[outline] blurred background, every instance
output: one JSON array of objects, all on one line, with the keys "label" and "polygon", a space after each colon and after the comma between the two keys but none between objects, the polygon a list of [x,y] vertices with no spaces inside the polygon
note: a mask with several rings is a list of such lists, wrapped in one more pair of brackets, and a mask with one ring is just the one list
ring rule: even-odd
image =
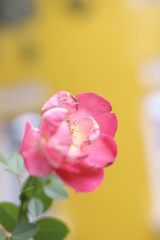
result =
[{"label": "blurred background", "polygon": [[[67,221],[71,231],[66,240],[107,240],[160,240],[160,0],[41,0],[0,0],[0,151],[7,156],[10,152],[18,150],[23,131],[26,118],[30,120],[35,127],[39,125],[39,112],[42,105],[51,95],[62,89],[70,92],[74,95],[80,92],[91,91],[103,96],[112,103],[113,111],[118,115],[119,127],[116,137],[119,151],[116,163],[105,170],[105,178],[103,183],[95,192],[87,194],[78,194],[69,188],[70,198],[53,206],[53,211],[58,216]],[[3,171],[1,166],[0,181],[0,200],[7,200],[17,202],[18,189],[16,180]]]}]

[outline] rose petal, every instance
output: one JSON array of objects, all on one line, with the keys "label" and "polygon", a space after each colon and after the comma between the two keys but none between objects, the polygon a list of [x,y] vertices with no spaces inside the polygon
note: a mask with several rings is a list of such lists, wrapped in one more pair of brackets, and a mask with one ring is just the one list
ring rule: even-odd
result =
[{"label": "rose petal", "polygon": [[49,110],[43,114],[41,123],[40,128],[41,133],[43,133],[45,137],[46,134],[46,137],[52,136],[57,130],[60,125],[65,119],[68,112],[68,110],[64,108],[54,108]]},{"label": "rose petal", "polygon": [[117,129],[117,119],[115,114],[112,114],[110,113],[112,109],[110,103],[106,100],[100,96],[96,95],[98,94],[90,93],[81,93],[76,96],[76,99],[77,97],[79,103],[78,112],[71,114],[70,117],[71,121],[79,120],[87,116],[89,116],[93,117],[100,127],[101,133],[110,134],[108,135],[114,136]]},{"label": "rose petal", "polygon": [[29,122],[26,122],[25,131],[23,139],[21,146],[20,152],[24,159],[26,168],[27,168],[31,175],[40,176],[48,176],[52,171],[52,169],[48,163],[43,151],[43,144],[41,141],[41,137],[39,131],[33,128],[32,127]]},{"label": "rose petal", "polygon": [[49,138],[48,145],[49,147],[55,149],[55,150],[60,152],[62,156],[66,156],[67,153],[69,149],[71,144],[72,144],[72,137],[70,129],[67,123],[66,122],[62,122],[57,130],[52,137]]},{"label": "rose petal", "polygon": [[88,166],[92,166],[96,168],[108,166],[114,162],[117,154],[117,146],[112,136],[108,135],[101,134],[97,140],[91,144],[89,146],[87,143],[83,145],[81,150],[84,152],[86,152],[88,155],[89,156],[84,159],[84,163]]},{"label": "rose petal", "polygon": [[53,169],[55,169],[61,167],[61,166],[63,163],[63,157],[60,152],[59,152],[53,148],[52,148],[47,145],[45,147],[45,156],[49,165],[53,167]]},{"label": "rose petal", "polygon": [[69,93],[65,91],[61,91],[59,92],[54,95],[46,102],[42,108],[41,113],[42,116],[44,113],[44,112],[48,111],[48,110],[56,107],[60,107],[68,109],[69,113],[76,112],[78,108],[78,100],[73,96]]},{"label": "rose petal", "polygon": [[56,171],[57,173],[60,177],[65,183],[73,188],[78,192],[89,192],[94,190],[102,183],[104,176],[104,170],[101,168],[97,169],[89,168],[84,168],[79,166],[79,172],[77,173],[75,172],[69,173],[61,169],[61,170]]},{"label": "rose petal", "polygon": [[59,126],[53,136],[50,137],[46,143],[45,148],[45,155],[47,158],[50,165],[55,168],[60,167],[60,166],[66,158],[70,147],[72,142],[72,138],[70,130],[68,125],[64,120]]},{"label": "rose petal", "polygon": [[76,162],[78,163],[78,160],[81,161],[81,159],[85,158],[88,154],[86,152],[82,152],[81,149],[73,145],[71,145],[67,154],[67,159],[65,160],[69,163],[73,162],[77,163]]}]

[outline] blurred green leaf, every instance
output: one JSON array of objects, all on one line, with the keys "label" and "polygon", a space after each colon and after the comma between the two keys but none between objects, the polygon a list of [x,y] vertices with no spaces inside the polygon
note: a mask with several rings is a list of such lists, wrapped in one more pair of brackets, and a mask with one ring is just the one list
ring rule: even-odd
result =
[{"label": "blurred green leaf", "polygon": [[14,175],[20,176],[21,173],[24,167],[24,161],[23,159],[19,153],[13,153],[7,158],[7,162],[6,166],[8,167],[6,170],[11,173],[16,174]]},{"label": "blurred green leaf", "polygon": [[0,162],[2,162],[5,166],[7,163],[7,162],[5,158],[3,157],[1,153],[0,154]]},{"label": "blurred green leaf", "polygon": [[35,223],[39,226],[39,229],[35,236],[34,237],[35,240],[45,240],[43,239],[52,240],[62,240],[66,236],[69,231],[68,227],[62,222],[56,219],[52,218],[44,218],[40,220]]},{"label": "blurred green leaf", "polygon": [[62,186],[55,185],[51,185],[44,188],[44,190],[46,195],[52,199],[59,200],[63,200],[67,198],[68,198],[68,193],[64,187]]},{"label": "blurred green leaf", "polygon": [[64,185],[63,181],[54,173],[52,173],[49,177],[49,179],[57,185]]},{"label": "blurred green leaf", "polygon": [[68,198],[68,193],[64,186],[64,184],[59,178],[59,177],[54,174],[52,174],[49,178],[49,184],[45,185],[44,187],[44,191],[47,196],[53,199],[58,200],[62,200]]},{"label": "blurred green leaf", "polygon": [[30,223],[20,223],[22,224],[17,224],[13,232],[12,239],[15,240],[27,240],[35,235],[38,230],[38,226],[36,224]]},{"label": "blurred green leaf", "polygon": [[37,198],[33,198],[29,201],[28,206],[28,210],[31,214],[32,216],[36,217],[40,215],[41,213],[42,215],[43,209],[43,204],[41,200]]},{"label": "blurred green leaf", "polygon": [[26,205],[28,205],[28,201],[32,198],[37,198],[41,200],[43,204],[43,211],[45,211],[51,206],[52,202],[52,200],[48,197],[45,195],[44,190],[44,185],[46,181],[46,179],[44,179],[36,177],[30,177],[26,182],[23,187],[22,191],[21,198],[22,199],[26,201]]},{"label": "blurred green leaf", "polygon": [[0,227],[0,240],[6,240],[7,238],[7,237],[2,229]]},{"label": "blurred green leaf", "polygon": [[12,232],[17,222],[18,217],[19,209],[16,205],[10,203],[2,202],[4,203],[0,203],[0,223],[7,231]]}]

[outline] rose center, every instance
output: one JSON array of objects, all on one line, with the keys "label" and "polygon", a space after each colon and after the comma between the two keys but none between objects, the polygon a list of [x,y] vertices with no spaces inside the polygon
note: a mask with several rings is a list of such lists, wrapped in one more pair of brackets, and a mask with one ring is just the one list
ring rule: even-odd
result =
[{"label": "rose center", "polygon": [[100,129],[98,123],[91,117],[86,117],[78,121],[76,120],[73,122],[69,120],[67,120],[68,125],[69,125],[72,136],[72,144],[76,147],[80,148],[80,147],[83,143],[87,143],[89,144],[98,138],[100,131]]}]

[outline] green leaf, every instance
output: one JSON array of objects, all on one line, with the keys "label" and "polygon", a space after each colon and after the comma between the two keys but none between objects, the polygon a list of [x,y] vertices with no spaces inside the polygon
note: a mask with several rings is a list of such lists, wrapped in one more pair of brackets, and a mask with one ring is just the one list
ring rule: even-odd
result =
[{"label": "green leaf", "polygon": [[16,224],[18,218],[19,208],[15,205],[10,203],[2,202],[4,203],[0,203],[0,223],[7,231],[12,232]]},{"label": "green leaf", "polygon": [[28,210],[31,214],[32,216],[36,217],[40,215],[43,211],[43,204],[41,200],[37,198],[33,198],[29,201],[28,206]]},{"label": "green leaf", "polygon": [[44,190],[46,195],[52,199],[58,200],[62,200],[68,198],[68,193],[65,188],[64,188],[61,186],[55,185],[51,185],[47,187],[46,186]]},{"label": "green leaf", "polygon": [[30,223],[20,223],[22,224],[17,224],[13,232],[12,239],[15,240],[27,240],[35,235],[38,230],[38,226],[36,224]]},{"label": "green leaf", "polygon": [[61,200],[68,198],[68,193],[66,189],[64,187],[64,183],[54,174],[52,174],[49,179],[50,180],[49,184],[44,187],[44,191],[46,195],[52,199]]},{"label": "green leaf", "polygon": [[5,166],[7,163],[6,159],[1,155],[3,154],[0,154],[0,162],[2,162]]},{"label": "green leaf", "polygon": [[62,222],[54,218],[44,218],[40,220],[35,223],[39,226],[39,230],[34,237],[35,240],[45,240],[43,239],[52,240],[62,240],[66,236],[69,231],[68,227]]},{"label": "green leaf", "polygon": [[0,240],[6,240],[7,238],[7,237],[1,228],[0,229]]},{"label": "green leaf", "polygon": [[8,168],[6,170],[11,173],[16,174],[14,175],[20,176],[21,173],[24,167],[24,161],[20,154],[18,153],[12,153],[7,159],[7,166]]},{"label": "green leaf", "polygon": [[52,173],[49,177],[49,179],[57,185],[64,185],[63,181],[54,173]]},{"label": "green leaf", "polygon": [[43,211],[45,211],[51,206],[52,202],[52,200],[48,197],[45,195],[44,190],[44,186],[45,182],[42,181],[42,178],[34,177],[30,177],[26,182],[22,190],[21,199],[25,200],[28,206],[28,201],[32,198],[37,198],[41,200],[43,204]]}]

